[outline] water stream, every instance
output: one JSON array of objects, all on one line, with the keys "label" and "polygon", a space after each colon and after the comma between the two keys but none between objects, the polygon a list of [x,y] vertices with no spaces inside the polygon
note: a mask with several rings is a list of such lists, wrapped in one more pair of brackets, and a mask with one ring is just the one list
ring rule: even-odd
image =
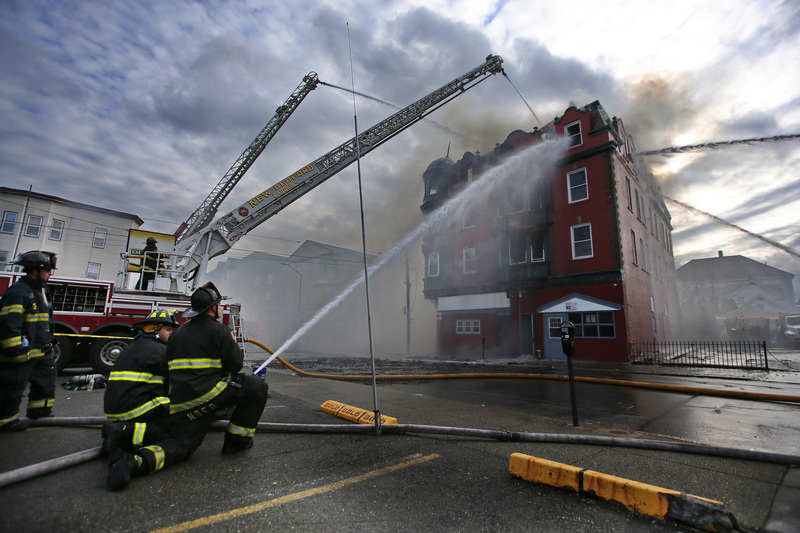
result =
[{"label": "water stream", "polygon": [[[367,275],[370,279],[377,272],[387,265],[390,261],[414,242],[458,210],[490,196],[500,188],[518,186],[523,190],[515,190],[515,194],[526,194],[526,188],[532,187],[542,179],[551,176],[552,172],[567,146],[567,142],[561,139],[543,142],[526,149],[510,157],[501,164],[487,171],[434,212],[427,216],[419,226],[407,234],[398,244],[383,255],[380,260],[367,269]],[[364,283],[364,277],[359,277],[304,324],[269,357],[255,372],[259,372],[306,333]]]}]

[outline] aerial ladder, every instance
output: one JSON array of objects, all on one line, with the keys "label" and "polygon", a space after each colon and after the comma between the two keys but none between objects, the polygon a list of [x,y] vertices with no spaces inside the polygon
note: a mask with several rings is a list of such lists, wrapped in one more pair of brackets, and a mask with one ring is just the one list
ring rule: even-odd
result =
[{"label": "aerial ladder", "polygon": [[260,155],[271,140],[307,95],[316,88],[319,82],[318,75],[314,72],[309,72],[288,99],[278,108],[271,119],[239,157],[208,196],[185,222],[175,231],[176,242],[180,242],[190,236],[202,230],[213,220],[219,206]]},{"label": "aerial ladder", "polygon": [[[174,256],[178,262],[173,269],[186,281],[192,280],[192,288],[202,284],[209,260],[227,252],[232,246],[253,229],[316,187],[371,151],[463,93],[491,76],[502,72],[502,57],[490,54],[484,63],[434,91],[366,130],[267,188],[214,222],[192,232],[186,231],[183,238],[176,244]],[[202,227],[195,222],[194,228]]]}]

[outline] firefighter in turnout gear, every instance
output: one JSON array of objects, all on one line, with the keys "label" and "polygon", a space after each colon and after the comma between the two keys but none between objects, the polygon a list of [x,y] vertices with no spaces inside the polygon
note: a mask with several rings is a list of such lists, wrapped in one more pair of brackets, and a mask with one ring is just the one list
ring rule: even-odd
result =
[{"label": "firefighter in turnout gear", "polygon": [[163,265],[160,259],[161,254],[157,247],[157,241],[155,237],[148,237],[146,240],[146,245],[142,252],[142,257],[140,265],[140,278],[136,285],[136,290],[148,290],[148,286],[151,281],[155,280],[157,272]]},{"label": "firefighter in turnout gear", "polygon": [[230,454],[252,448],[255,431],[267,401],[268,387],[258,376],[241,374],[244,356],[230,329],[216,320],[221,316],[221,295],[213,283],[206,283],[191,295],[191,308],[182,315],[190,320],[173,333],[167,345],[167,353],[170,407],[168,426],[169,438],[156,442],[143,441],[142,446],[131,452],[118,448],[111,450],[107,485],[110,490],[123,490],[135,476],[154,472],[190,457],[202,442],[218,412],[233,408],[222,449],[222,454]]},{"label": "firefighter in turnout gear", "polygon": [[22,431],[28,427],[27,421],[20,418],[19,411],[22,398],[29,383],[27,415],[30,419],[50,416],[55,402],[55,382],[57,373],[55,355],[53,351],[54,335],[52,305],[47,282],[56,266],[56,254],[43,251],[29,251],[18,256],[13,263],[22,266],[25,276],[21,278],[5,292],[0,300],[0,431]]},{"label": "firefighter in turnout gear", "polygon": [[[134,340],[122,353],[116,362],[108,379],[104,397],[104,411],[109,422],[103,428],[104,442],[103,446],[105,453],[118,446],[131,450],[147,441],[157,441],[167,437],[163,425],[151,423],[166,419],[169,414],[166,350],[166,344],[171,334],[179,325],[176,311],[158,310],[149,315],[146,319],[133,325],[133,329],[136,333]],[[110,442],[107,436],[112,434],[124,441]],[[118,431],[109,431],[115,424]]]}]

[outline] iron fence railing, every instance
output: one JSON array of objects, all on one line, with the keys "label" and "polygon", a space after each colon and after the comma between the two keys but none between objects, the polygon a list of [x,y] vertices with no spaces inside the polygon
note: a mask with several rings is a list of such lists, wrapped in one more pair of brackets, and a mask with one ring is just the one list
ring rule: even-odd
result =
[{"label": "iron fence railing", "polygon": [[644,341],[629,343],[629,358],[632,363],[645,364],[685,366],[735,368],[769,370],[768,363],[768,353],[765,341]]}]

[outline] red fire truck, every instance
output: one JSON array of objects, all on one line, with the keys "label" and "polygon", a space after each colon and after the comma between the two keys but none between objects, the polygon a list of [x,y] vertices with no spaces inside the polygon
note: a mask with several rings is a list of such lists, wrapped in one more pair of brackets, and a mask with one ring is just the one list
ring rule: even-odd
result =
[{"label": "red fire truck", "polygon": [[[179,294],[160,295],[155,293],[142,291],[116,291],[115,282],[77,278],[61,278],[53,276],[48,283],[51,290],[54,312],[54,327],[59,342],[56,351],[59,372],[69,364],[85,362],[98,373],[108,374],[120,353],[132,339],[131,326],[157,309],[172,309],[183,311],[190,306],[188,296]],[[239,305],[223,302],[223,321],[240,334]],[[2,272],[0,276],[0,293],[4,293],[6,289],[25,274],[20,273]]]}]

